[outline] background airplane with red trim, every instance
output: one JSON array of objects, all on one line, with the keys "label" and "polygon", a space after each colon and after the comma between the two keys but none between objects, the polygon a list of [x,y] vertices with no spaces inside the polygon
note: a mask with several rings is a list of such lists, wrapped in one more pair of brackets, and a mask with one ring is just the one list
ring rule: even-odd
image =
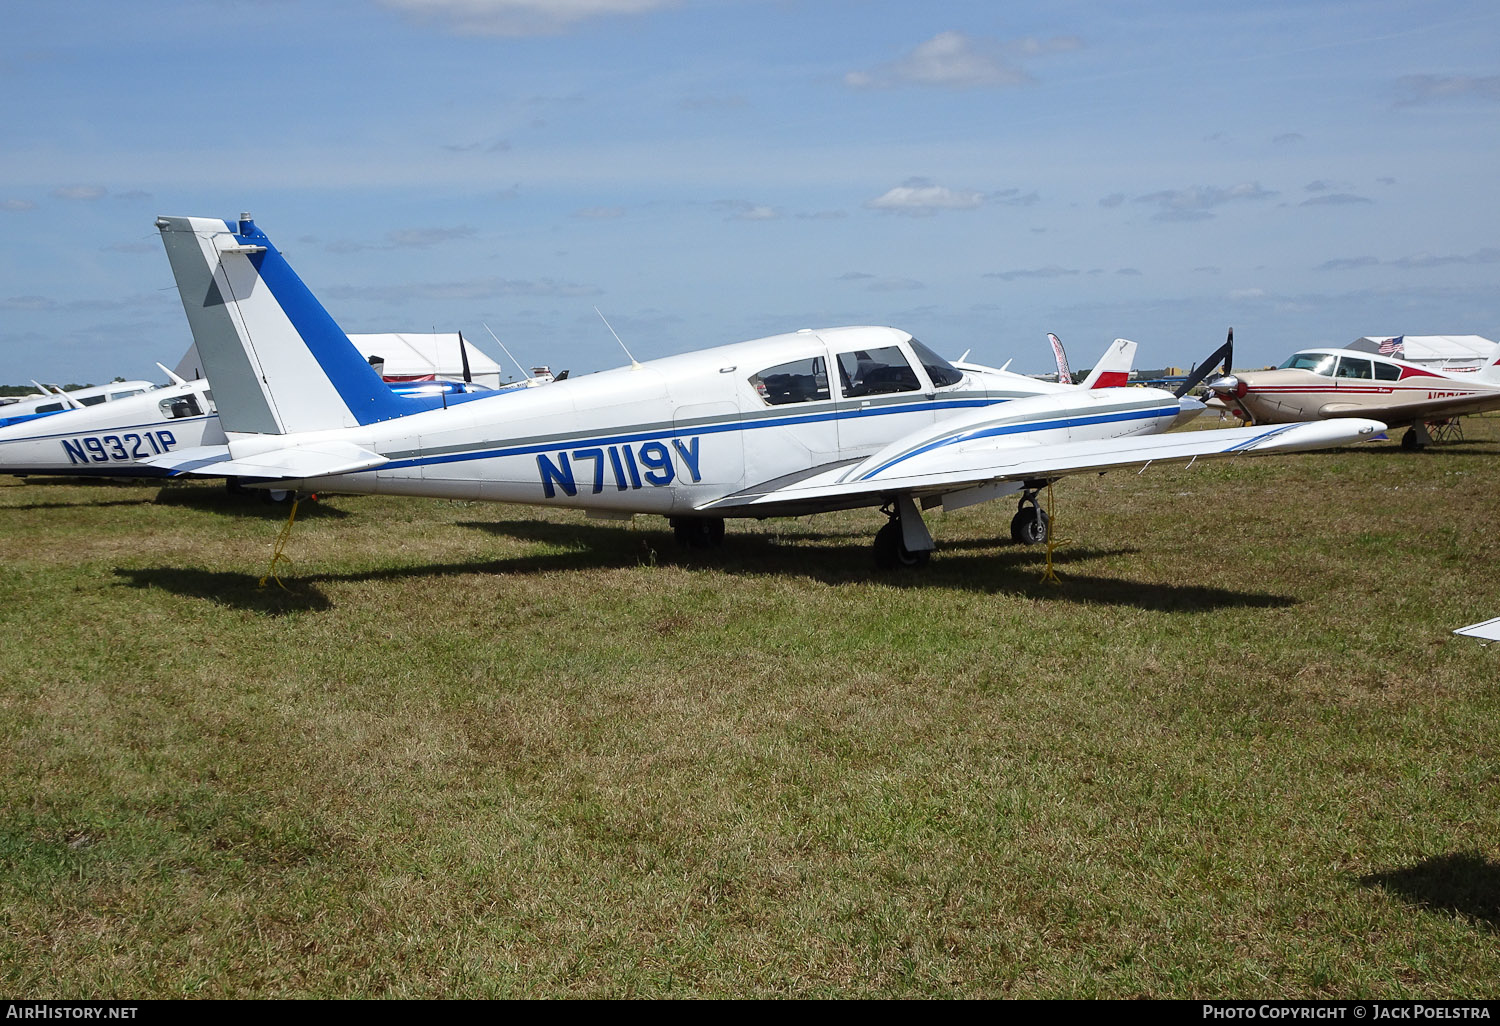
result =
[{"label": "background airplane with red trim", "polygon": [[1393,427],[1410,426],[1402,441],[1403,448],[1416,449],[1433,442],[1432,427],[1448,425],[1461,416],[1500,408],[1500,357],[1474,373],[1442,372],[1389,356],[1336,348],[1312,348],[1297,351],[1275,370],[1229,373],[1208,382],[1209,408],[1227,409],[1251,424],[1270,424],[1353,417],[1378,419]]}]

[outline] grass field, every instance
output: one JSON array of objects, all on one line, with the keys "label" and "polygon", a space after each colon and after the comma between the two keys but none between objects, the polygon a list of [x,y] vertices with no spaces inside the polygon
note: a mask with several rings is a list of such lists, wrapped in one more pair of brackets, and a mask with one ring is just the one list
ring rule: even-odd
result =
[{"label": "grass field", "polygon": [[941,549],[926,569],[887,575],[872,568],[873,512],[732,525],[723,550],[679,551],[659,517],[622,527],[568,513],[449,501],[331,497],[298,513],[280,586],[259,587],[285,512],[231,501],[216,483],[166,487],[0,479],[0,725],[0,990],[33,997],[316,996],[1497,996],[1500,988],[1500,653],[1449,631],[1500,614],[1500,417],[1470,418],[1467,443],[1409,455],[1394,444],[1068,479],[1056,489],[1059,585],[1040,581],[1045,552],[1006,542],[1010,501],[930,518]]}]

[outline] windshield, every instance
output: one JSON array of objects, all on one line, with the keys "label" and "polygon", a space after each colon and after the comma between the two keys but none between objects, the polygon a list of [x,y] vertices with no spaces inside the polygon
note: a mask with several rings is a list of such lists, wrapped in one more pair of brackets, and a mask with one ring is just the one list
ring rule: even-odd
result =
[{"label": "windshield", "polygon": [[1296,353],[1282,364],[1279,369],[1305,369],[1317,374],[1331,375],[1335,359],[1332,354],[1312,352]]},{"label": "windshield", "polygon": [[944,359],[914,337],[910,343],[915,354],[935,386],[942,387],[959,383],[963,378],[963,374]]}]

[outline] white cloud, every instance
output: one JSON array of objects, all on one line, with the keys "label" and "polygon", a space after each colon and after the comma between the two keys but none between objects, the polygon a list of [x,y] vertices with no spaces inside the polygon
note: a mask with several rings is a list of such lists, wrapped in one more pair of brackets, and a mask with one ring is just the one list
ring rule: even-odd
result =
[{"label": "white cloud", "polygon": [[521,36],[557,34],[591,18],[613,15],[636,15],[676,5],[680,0],[377,0],[381,5],[422,19],[440,22],[450,31],[458,35]]},{"label": "white cloud", "polygon": [[579,297],[599,295],[598,287],[548,279],[530,280],[516,280],[497,278],[483,278],[463,281],[437,282],[390,286],[344,286],[325,289],[330,298],[380,301],[394,305],[400,305],[414,300],[431,301],[450,301],[522,296],[554,296]]},{"label": "white cloud", "polygon": [[913,291],[925,289],[925,285],[918,280],[900,277],[885,277],[872,279],[866,287],[868,291],[885,293],[890,292]]},{"label": "white cloud", "polygon": [[983,204],[986,195],[982,192],[965,190],[954,190],[922,178],[912,178],[865,204],[867,208],[888,212],[917,216],[929,216],[941,210],[968,210],[977,208]]},{"label": "white cloud", "polygon": [[1453,100],[1471,99],[1485,101],[1500,101],[1500,75],[1488,76],[1457,76],[1411,75],[1399,78],[1396,82],[1398,96],[1397,103],[1402,106],[1417,105]]},{"label": "white cloud", "polygon": [[1008,282],[1023,279],[1046,279],[1075,276],[1081,273],[1076,269],[1067,269],[1053,264],[1045,267],[1033,269],[1021,269],[1002,272],[989,272],[982,276],[986,278],[993,278]]},{"label": "white cloud", "polygon": [[1277,195],[1274,191],[1263,189],[1258,182],[1241,184],[1226,188],[1211,186],[1194,186],[1182,189],[1162,191],[1137,197],[1135,202],[1158,206],[1160,211],[1152,217],[1156,220],[1179,221],[1203,220],[1213,217],[1212,209],[1234,201],[1266,199]]},{"label": "white cloud", "polygon": [[1375,202],[1368,198],[1349,193],[1327,193],[1312,197],[1301,202],[1299,206],[1334,205],[1346,205],[1369,204]]},{"label": "white cloud", "polygon": [[1319,265],[1318,270],[1342,270],[1359,269],[1378,265],[1380,261],[1375,256],[1361,256],[1363,257],[1331,259]]},{"label": "white cloud", "polygon": [[35,209],[35,205],[34,201],[15,199],[8,199],[0,202],[0,210],[14,212],[29,211]]},{"label": "white cloud", "polygon": [[476,230],[468,225],[449,228],[413,228],[394,230],[386,235],[392,246],[405,247],[426,248],[443,242],[474,237]]},{"label": "white cloud", "polygon": [[1059,37],[1047,40],[1028,38],[1004,42],[973,38],[957,31],[946,31],[918,45],[898,60],[864,71],[850,71],[844,79],[846,85],[855,88],[913,85],[958,89],[1020,85],[1032,79],[1018,63],[1025,58],[1074,49],[1080,45],[1075,37]]},{"label": "white cloud", "polygon": [[71,201],[95,201],[107,195],[107,188],[97,185],[71,185],[59,187],[53,190],[51,194],[54,198]]},{"label": "white cloud", "polygon": [[716,208],[728,212],[727,220],[762,221],[778,219],[781,215],[777,209],[768,205],[758,204],[742,200],[720,200],[713,204]]}]

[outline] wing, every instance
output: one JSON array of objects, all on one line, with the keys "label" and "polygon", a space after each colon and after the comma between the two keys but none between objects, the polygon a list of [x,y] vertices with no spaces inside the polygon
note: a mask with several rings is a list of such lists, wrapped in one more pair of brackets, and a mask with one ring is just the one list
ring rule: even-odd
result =
[{"label": "wing", "polygon": [[[880,504],[897,496],[970,498],[959,494],[1009,482],[1042,481],[1073,474],[1143,465],[1158,462],[1315,449],[1368,440],[1386,429],[1379,421],[1344,418],[1335,420],[1260,427],[1198,431],[1057,443],[1011,440],[1014,436],[955,445],[936,445],[893,460],[889,453],[899,450],[901,442],[854,465],[832,465],[746,489],[697,507],[703,511],[735,516],[773,516]],[[997,488],[991,498],[1007,492]]]}]

